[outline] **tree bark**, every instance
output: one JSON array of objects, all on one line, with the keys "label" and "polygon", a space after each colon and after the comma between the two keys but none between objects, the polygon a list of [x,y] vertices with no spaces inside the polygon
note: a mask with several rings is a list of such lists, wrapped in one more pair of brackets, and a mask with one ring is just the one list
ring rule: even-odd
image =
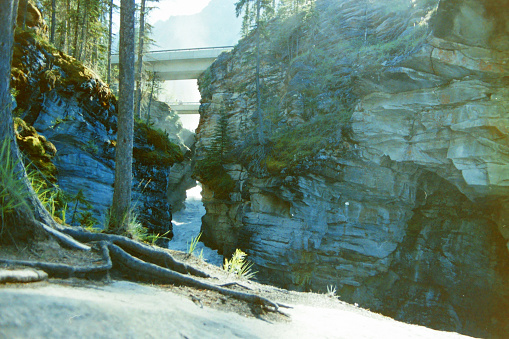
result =
[{"label": "tree bark", "polygon": [[77,58],[78,50],[78,46],[79,26],[79,19],[80,5],[81,1],[79,0],[77,0],[77,7],[75,16],[74,21],[75,19],[74,39],[73,46],[73,57],[76,58]]},{"label": "tree bark", "polygon": [[149,100],[147,108],[147,115],[146,122],[147,126],[149,125],[150,121],[151,105],[153,97],[154,90],[156,78],[155,72],[152,72],[152,77],[151,90],[149,98]]},{"label": "tree bark", "polygon": [[107,82],[111,89],[111,65],[112,47],[113,27],[113,12],[114,0],[110,0],[109,7],[109,23],[108,42],[108,46],[107,67]]},{"label": "tree bark", "polygon": [[141,101],[142,97],[141,88],[143,65],[144,36],[145,24],[145,10],[146,0],[141,0],[140,17],[139,31],[138,54],[137,66],[136,81],[136,94],[135,111],[135,115],[141,119]]},{"label": "tree bark", "polygon": [[129,222],[129,217],[131,198],[132,172],[132,159],[133,139],[134,119],[133,115],[134,65],[135,45],[134,47],[135,31],[135,0],[121,0],[120,14],[121,16],[120,22],[119,75],[119,88],[118,123],[117,140],[115,164],[115,176],[113,200],[111,210],[109,230],[118,233],[125,233]]},{"label": "tree bark", "polygon": [[56,0],[52,0],[51,4],[52,10],[51,25],[50,42],[53,43],[54,43],[55,34],[56,24]]},{"label": "tree bark", "polygon": [[2,227],[6,227],[10,237],[13,242],[18,239],[25,240],[29,238],[37,238],[46,232],[35,222],[34,218],[49,225],[54,223],[50,215],[44,208],[32,188],[26,176],[26,174],[15,139],[11,112],[12,110],[12,98],[10,94],[10,84],[13,40],[14,36],[14,29],[17,17],[18,0],[5,0],[0,2],[0,53],[3,57],[0,60],[0,141],[8,143],[10,157],[6,157],[0,158],[0,166],[7,168],[6,166],[11,166],[13,170],[12,173],[13,178],[17,176],[17,180],[22,186],[23,195],[25,203],[17,207],[11,214],[16,221],[6,222],[6,220],[2,220]]},{"label": "tree bark", "polygon": [[258,130],[258,137],[260,145],[264,145],[265,143],[264,127],[263,118],[261,107],[261,101],[260,78],[260,18],[261,4],[261,0],[257,0],[256,7],[257,5],[256,12],[256,84],[257,106],[257,115],[259,123]]},{"label": "tree bark", "polygon": [[4,0],[0,2],[0,55],[3,55],[0,59],[0,134],[2,141],[7,137],[12,138],[13,134],[12,119],[11,113],[12,101],[10,93],[11,64],[12,58],[13,34],[18,4],[17,0]]}]

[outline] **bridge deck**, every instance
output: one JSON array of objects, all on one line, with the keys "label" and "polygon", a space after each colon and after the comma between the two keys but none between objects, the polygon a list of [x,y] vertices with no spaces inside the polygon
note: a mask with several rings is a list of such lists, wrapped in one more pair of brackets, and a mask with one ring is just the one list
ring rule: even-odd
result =
[{"label": "bridge deck", "polygon": [[[146,53],[143,58],[146,69],[156,73],[159,79],[164,80],[173,80],[196,79],[210,66],[221,53],[230,51],[234,48],[230,46],[225,46],[221,47],[200,48],[188,49],[179,49],[154,51]],[[118,64],[119,60],[118,53],[112,56],[112,65]]]}]

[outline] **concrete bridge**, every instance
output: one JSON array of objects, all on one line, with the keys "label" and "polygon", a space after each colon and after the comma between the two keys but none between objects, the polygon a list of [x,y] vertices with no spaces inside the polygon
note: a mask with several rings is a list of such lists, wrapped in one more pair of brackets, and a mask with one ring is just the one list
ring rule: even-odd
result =
[{"label": "concrete bridge", "polygon": [[176,113],[180,115],[183,114],[199,114],[199,110],[200,104],[199,102],[183,102],[179,101],[181,102],[168,102],[172,110],[178,112]]},{"label": "concrete bridge", "polygon": [[[144,55],[143,60],[145,65],[145,69],[156,73],[157,77],[162,80],[176,80],[197,79],[215,60],[222,52],[229,51],[234,48],[230,46],[224,46],[222,47],[199,48],[187,49],[161,50],[149,52]],[[118,64],[119,60],[118,53],[112,56],[112,65]]]}]

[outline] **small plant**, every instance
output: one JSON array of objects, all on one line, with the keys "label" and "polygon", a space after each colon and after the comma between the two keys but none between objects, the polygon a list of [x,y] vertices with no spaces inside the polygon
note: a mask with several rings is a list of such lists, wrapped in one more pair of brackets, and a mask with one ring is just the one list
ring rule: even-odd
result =
[{"label": "small plant", "polygon": [[17,163],[10,152],[10,141],[7,137],[3,142],[0,149],[0,162],[3,164],[0,167],[0,215],[1,219],[0,232],[0,238],[4,230],[6,216],[21,207],[28,207],[27,199],[29,194],[24,189],[24,181],[22,173],[17,173],[16,170]]},{"label": "small plant", "polygon": [[195,251],[200,238],[202,234],[202,232],[201,232],[195,237],[191,238],[191,242],[186,244],[188,245],[188,248],[187,253],[190,255],[192,255],[194,251]]},{"label": "small plant", "polygon": [[142,241],[148,237],[148,232],[146,228],[138,221],[138,215],[134,212],[131,209],[127,232],[131,235],[133,239],[137,240]]},{"label": "small plant", "polygon": [[159,233],[157,234],[147,234],[145,238],[141,239],[139,239],[143,241],[152,244],[150,245],[154,245],[161,239],[166,239],[171,240],[165,236],[171,231],[169,230],[166,232],[161,235]]},{"label": "small plant", "polygon": [[223,267],[223,269],[227,272],[235,274],[239,278],[251,279],[255,276],[257,272],[253,272],[252,269],[253,263],[245,260],[247,254],[237,248],[231,259],[229,261],[226,257]]},{"label": "small plant", "polygon": [[327,288],[327,295],[331,298],[336,296],[337,288],[337,287],[332,285],[328,285]]}]

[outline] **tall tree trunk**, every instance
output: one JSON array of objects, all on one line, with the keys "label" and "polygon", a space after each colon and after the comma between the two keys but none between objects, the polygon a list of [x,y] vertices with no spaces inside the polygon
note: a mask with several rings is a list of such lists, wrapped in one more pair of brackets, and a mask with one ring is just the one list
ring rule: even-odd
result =
[{"label": "tall tree trunk", "polygon": [[73,52],[73,57],[76,58],[78,57],[78,46],[79,26],[79,19],[80,5],[81,1],[79,0],[77,0],[77,7],[75,17],[75,26],[74,33]]},{"label": "tall tree trunk", "polygon": [[264,128],[263,117],[261,107],[261,101],[260,78],[260,18],[261,4],[261,0],[257,0],[256,7],[257,5],[256,20],[256,83],[257,105],[257,115],[259,123],[258,130],[258,138],[261,145],[265,144]]},{"label": "tall tree trunk", "polygon": [[28,1],[30,0],[24,0],[23,5],[23,20],[22,29],[25,30],[26,26],[26,20],[28,8]]},{"label": "tall tree trunk", "polygon": [[151,88],[148,105],[147,110],[147,116],[146,123],[148,127],[150,120],[151,105],[153,97],[153,94],[155,86],[156,77],[155,72],[152,72],[152,81]]},{"label": "tall tree trunk", "polygon": [[143,60],[144,37],[145,23],[145,8],[146,0],[141,0],[140,17],[139,31],[138,54],[137,66],[136,81],[136,94],[135,111],[135,115],[141,119],[141,100],[142,96],[141,85],[142,80]]},{"label": "tall tree trunk", "polygon": [[115,173],[114,190],[109,229],[117,233],[124,233],[127,229],[129,221],[129,216],[131,199],[133,132],[134,127],[133,106],[134,75],[135,35],[135,0],[121,0],[120,15],[120,38],[119,43],[121,47],[119,50],[119,90],[118,121],[117,142],[115,164]]},{"label": "tall tree trunk", "polygon": [[64,28],[65,26],[65,31],[63,35],[63,46],[62,48],[69,56],[70,52],[70,41],[71,17],[70,18],[71,12],[71,7],[70,0],[66,0],[66,6],[65,23]]},{"label": "tall tree trunk", "polygon": [[12,176],[17,178],[17,182],[22,183],[20,188],[24,193],[23,195],[26,199],[26,204],[19,205],[13,212],[16,216],[16,222],[5,224],[2,219],[2,231],[5,226],[12,242],[18,239],[24,240],[33,239],[35,236],[45,234],[37,224],[33,222],[34,218],[51,225],[53,221],[35,194],[27,178],[15,139],[12,116],[11,112],[12,108],[12,98],[10,92],[11,66],[14,29],[17,17],[18,0],[2,0],[0,3],[0,55],[4,56],[0,60],[0,140],[8,142],[8,145],[10,157],[5,157],[0,158],[0,166],[6,168],[8,160],[13,167]]},{"label": "tall tree trunk", "polygon": [[0,59],[0,133],[1,141],[7,137],[12,138],[13,135],[11,109],[12,99],[10,93],[11,63],[12,59],[13,33],[13,27],[15,22],[18,2],[15,0],[2,0],[0,3],[0,55],[3,55]]},{"label": "tall tree trunk", "polygon": [[52,43],[54,43],[55,36],[56,22],[56,0],[52,0],[51,4],[52,10],[51,26],[50,41]]},{"label": "tall tree trunk", "polygon": [[84,10],[83,20],[81,26],[81,33],[79,50],[77,58],[79,60],[84,60],[83,54],[84,46],[86,45],[87,41],[87,36],[88,20],[89,0],[84,0],[85,12]]},{"label": "tall tree trunk", "polygon": [[112,50],[113,22],[113,12],[114,0],[110,0],[109,7],[109,21],[108,42],[108,46],[107,67],[107,82],[110,87],[111,87],[111,60]]}]

